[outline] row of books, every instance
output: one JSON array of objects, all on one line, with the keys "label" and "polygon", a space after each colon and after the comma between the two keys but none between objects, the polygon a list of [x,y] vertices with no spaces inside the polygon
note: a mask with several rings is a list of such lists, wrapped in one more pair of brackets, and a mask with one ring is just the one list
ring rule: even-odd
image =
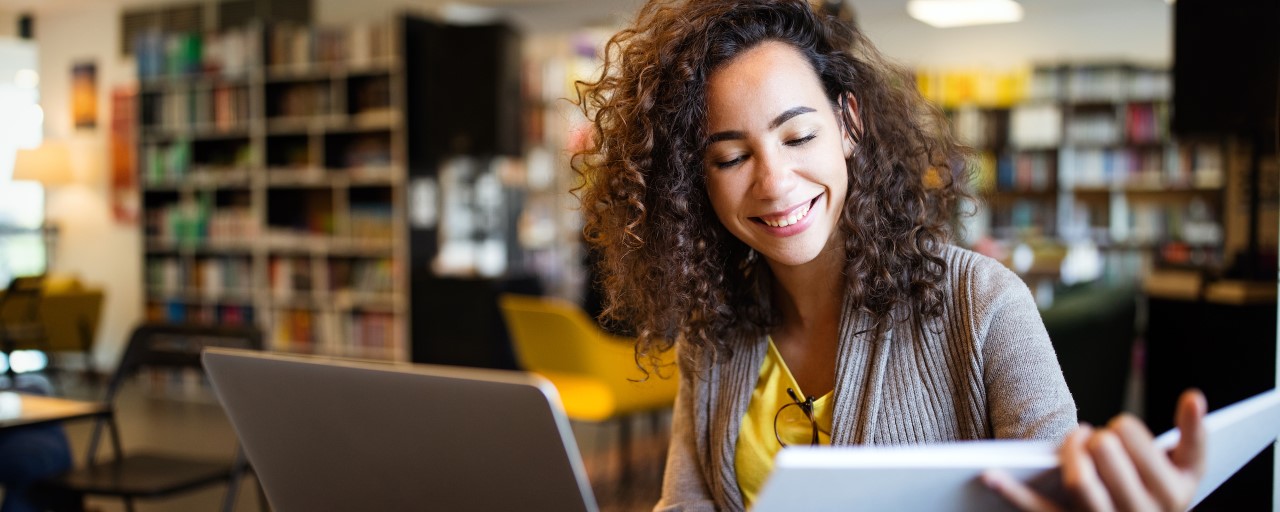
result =
[{"label": "row of books", "polygon": [[216,241],[243,241],[252,239],[258,236],[260,232],[251,208],[247,206],[220,206],[210,213],[208,236],[209,240]]},{"label": "row of books", "polygon": [[165,294],[184,292],[213,300],[225,298],[238,298],[242,300],[248,297],[252,288],[252,265],[249,257],[210,257],[191,260],[175,257],[150,256],[146,263],[146,280],[149,291]]},{"label": "row of books", "polygon": [[308,117],[330,114],[333,108],[331,87],[328,82],[304,82],[300,83],[289,83],[270,88],[267,93],[268,117]]},{"label": "row of books", "polygon": [[362,239],[391,240],[394,236],[394,231],[392,208],[390,203],[351,203],[349,210],[349,226],[350,234],[353,238]]},{"label": "row of books", "polygon": [[354,260],[348,265],[331,264],[331,285],[335,290],[350,291],[365,293],[389,293],[393,291],[396,275],[395,267],[390,259],[382,258],[378,259],[366,259]]},{"label": "row of books", "polygon": [[153,301],[148,303],[146,315],[149,321],[173,323],[190,323],[217,324],[231,326],[250,325],[255,322],[256,316],[254,307],[245,305],[217,304],[194,304],[176,301]]},{"label": "row of books", "polygon": [[391,136],[390,132],[359,134],[343,140],[333,140],[329,142],[341,145],[338,157],[342,160],[335,162],[330,162],[330,166],[351,168],[370,167],[384,167],[390,165],[392,161],[391,144]]},{"label": "row of books", "polygon": [[1220,157],[1216,152],[1203,148],[1185,146],[1171,149],[1087,148],[1061,151],[1062,185],[1069,187],[1126,187],[1156,189],[1209,189],[1221,187],[1223,178]]},{"label": "row of books", "polygon": [[326,281],[322,283],[315,278],[312,260],[306,257],[281,257],[273,257],[269,263],[268,276],[273,298],[287,300],[300,297],[307,298],[313,291],[323,289],[337,293],[349,292],[368,293],[390,293],[393,289],[397,273],[391,260],[386,258],[362,259],[335,259],[328,262],[326,266],[327,270]]},{"label": "row of books", "polygon": [[268,278],[273,297],[282,300],[288,300],[298,295],[308,296],[315,286],[311,259],[306,257],[273,257],[270,261],[268,268]]},{"label": "row of books", "polygon": [[1070,225],[1063,229],[1081,233],[1096,233],[1106,238],[1096,241],[1105,244],[1127,244],[1145,247],[1175,241],[1195,246],[1216,247],[1222,243],[1224,234],[1222,224],[1206,201],[1197,198],[1180,204],[1145,202],[1130,202],[1120,198],[1120,204],[1102,205],[1079,203],[1073,207]]},{"label": "row of books", "polygon": [[1126,138],[1130,143],[1146,144],[1162,142],[1169,139],[1169,125],[1170,113],[1168,103],[1162,102],[1155,103],[1132,103],[1125,106],[1125,126]]},{"label": "row of books", "polygon": [[146,209],[144,231],[148,237],[164,240],[184,246],[195,245],[208,239],[209,218],[212,210],[210,202],[207,197],[202,195],[199,199],[188,199],[153,208]]},{"label": "row of books", "polygon": [[1067,119],[1065,129],[1066,141],[1071,144],[1094,145],[1109,145],[1121,143],[1122,128],[1119,120],[1113,113],[1107,112],[1074,115]]},{"label": "row of books", "polygon": [[347,27],[315,27],[284,24],[272,27],[267,31],[265,52],[260,30],[251,27],[229,30],[218,34],[170,33],[147,31],[140,33],[135,41],[134,50],[140,80],[149,80],[191,75],[242,76],[265,63],[269,65],[307,65],[321,63],[341,63],[358,66],[387,61],[395,55],[394,29],[390,21],[354,24]]},{"label": "row of books", "polygon": [[1066,138],[1069,143],[1099,145],[1142,144],[1157,144],[1168,140],[1169,111],[1167,103],[1158,102],[1154,103],[1130,103],[1125,105],[1121,111],[1123,116],[1118,116],[1112,111],[1098,111],[1070,116],[1066,123]]},{"label": "row of books", "polygon": [[[248,140],[192,141],[184,137],[173,141],[143,143],[141,147],[141,175],[144,183],[158,185],[187,182],[188,178],[213,182],[220,181],[219,176],[212,175],[195,177],[196,171],[204,171],[208,174],[218,171],[244,171],[252,168],[256,159],[255,145]],[[384,169],[392,164],[391,145],[388,134],[333,139],[330,143],[338,146],[338,150],[333,152],[327,166],[334,169],[343,168],[352,170],[367,169],[375,170]],[[267,167],[274,169],[310,169],[315,167],[311,144],[308,138],[269,138],[267,144]]]},{"label": "row of books", "polygon": [[[253,264],[249,255],[188,258],[173,256],[148,256],[145,265],[145,281],[149,292],[162,295],[182,293],[186,298],[201,298],[213,301],[248,301],[253,291]],[[385,294],[392,291],[396,274],[390,259],[332,261],[329,266],[329,280],[327,285],[316,283],[312,276],[312,262],[306,257],[276,257],[271,260],[269,276],[273,299],[287,301],[299,296],[306,297],[315,288],[326,285],[331,291],[341,293]]]},{"label": "row of books", "polygon": [[1055,154],[1046,152],[1040,152],[1028,153],[1024,152],[1001,155],[996,161],[996,184],[999,190],[1006,191],[1035,191],[1040,192],[1052,190],[1057,180],[1057,158]]},{"label": "row of books", "polygon": [[1000,148],[1006,143],[1008,136],[1010,115],[1007,109],[982,109],[972,105],[966,105],[954,109],[951,113],[951,125],[954,132],[961,142],[974,148]]},{"label": "row of books", "polygon": [[170,34],[157,31],[148,31],[140,33],[135,41],[134,48],[139,79],[145,80],[197,74],[227,76],[231,77],[240,76],[261,65],[262,48],[257,30],[250,28],[227,30],[220,34],[205,35],[189,33]]},{"label": "row of books", "polygon": [[1027,96],[1028,74],[1024,68],[1007,71],[984,69],[917,69],[915,75],[917,88],[924,97],[945,108],[951,108],[968,105],[987,107],[1008,108],[1024,100]]},{"label": "row of books", "polygon": [[963,143],[978,148],[1000,148],[1009,140],[1018,148],[1048,148],[1063,145],[1065,132],[1065,143],[1089,145],[1154,144],[1168,141],[1168,109],[1165,103],[1135,103],[1124,106],[1122,119],[1111,111],[1082,112],[1065,118],[1060,107],[1054,104],[1038,104],[1019,106],[1011,111],[983,109],[968,106],[955,109],[951,116],[953,130]]},{"label": "row of books", "polygon": [[1118,64],[1102,64],[1104,65],[1037,66],[1032,72],[1028,89],[1028,97],[1033,100],[1092,102],[1154,101],[1169,99],[1171,95],[1172,82],[1170,73],[1166,69]]},{"label": "row of books", "polygon": [[1017,238],[1021,233],[1029,231],[1038,231],[1046,235],[1053,235],[1050,231],[1054,229],[1057,213],[1053,202],[1027,199],[1020,199],[1006,206],[992,207],[992,225],[994,229],[994,235],[998,238],[1006,239]]},{"label": "row of books", "polygon": [[1118,110],[1088,110],[1065,116],[1061,106],[1053,103],[1036,103],[1020,105],[1008,111],[1001,109],[981,109],[971,105],[957,108],[951,113],[952,129],[963,143],[978,148],[1000,148],[1008,141],[1018,148],[1050,148],[1066,144],[1097,145],[1148,144],[1161,143],[1169,139],[1168,130],[1169,113],[1167,103],[1157,102],[1128,103]]},{"label": "row of books", "polygon": [[1202,201],[1192,201],[1185,204],[1177,205],[1146,203],[1133,205],[1130,237],[1134,242],[1147,243],[1175,240],[1202,246],[1219,246],[1223,240],[1223,227]]},{"label": "row of books", "polygon": [[271,345],[275,349],[280,349],[298,352],[315,353],[320,341],[316,324],[318,314],[310,310],[300,309],[281,309],[272,312],[271,322],[274,326]]},{"label": "row of books", "polygon": [[223,132],[246,129],[250,118],[250,90],[242,85],[218,85],[210,88],[176,90],[163,93],[144,93],[142,99],[142,129],[147,130],[175,131],[196,129],[212,132]]},{"label": "row of books", "polygon": [[281,309],[273,312],[274,317],[273,348],[299,352],[320,353],[330,352],[329,345],[345,347],[344,354],[349,352],[351,348],[362,349],[393,349],[401,344],[395,316],[389,313],[373,312],[358,312],[338,314],[317,312],[301,309]]},{"label": "row of books", "polygon": [[345,343],[358,347],[386,349],[392,349],[400,345],[396,319],[391,313],[367,312],[360,312],[360,313],[342,316]]},{"label": "row of books", "polygon": [[285,24],[275,26],[268,30],[266,60],[268,66],[298,66],[331,63],[342,63],[357,66],[389,60],[395,55],[394,31],[390,22],[373,22],[369,23],[358,23],[345,27],[316,27]]},{"label": "row of books", "polygon": [[392,103],[391,86],[391,81],[389,76],[384,75],[351,80],[348,85],[350,102],[349,109],[354,114],[358,114],[374,112],[389,111]]},{"label": "row of books", "polygon": [[174,142],[165,144],[144,144],[141,150],[140,161],[142,168],[141,176],[144,183],[157,184],[181,180],[191,171],[192,151],[190,140],[179,140]]},{"label": "row of books", "polygon": [[180,201],[147,209],[144,228],[147,237],[171,242],[181,246],[195,246],[208,242],[239,241],[243,242],[259,235],[260,231],[249,206],[233,205],[213,207],[203,194],[200,199]]}]

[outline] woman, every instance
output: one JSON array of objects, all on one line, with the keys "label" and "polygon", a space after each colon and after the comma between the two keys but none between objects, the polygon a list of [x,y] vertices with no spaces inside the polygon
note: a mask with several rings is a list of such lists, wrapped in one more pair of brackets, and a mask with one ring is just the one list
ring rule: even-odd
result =
[{"label": "woman", "polygon": [[[950,216],[962,191],[965,151],[948,132],[944,119],[917,96],[909,76],[887,65],[861,33],[799,0],[654,0],[642,8],[634,24],[611,39],[601,79],[580,89],[580,105],[594,124],[594,145],[574,160],[586,183],[582,193],[588,239],[600,253],[607,316],[636,327],[638,356],[655,364],[657,352],[678,349],[681,378],[660,510],[744,509],[750,505],[771,468],[773,456],[785,444],[900,444],[995,438],[1063,439],[1064,476],[1075,505],[1085,508],[1186,508],[1203,462],[1198,435],[1190,435],[1171,461],[1151,447],[1151,435],[1131,417],[1096,430],[1076,429],[1075,408],[1030,294],[1018,278],[991,259],[948,245]],[[1024,509],[1047,511],[1057,506],[995,472],[983,480]],[[1186,397],[1179,424],[1194,434],[1205,406],[1199,395]]]}]

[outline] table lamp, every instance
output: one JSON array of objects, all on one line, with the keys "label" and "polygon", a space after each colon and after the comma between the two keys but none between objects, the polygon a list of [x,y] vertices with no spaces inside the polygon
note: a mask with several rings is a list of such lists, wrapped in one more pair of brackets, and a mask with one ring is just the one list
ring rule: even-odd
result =
[{"label": "table lamp", "polygon": [[[35,149],[21,149],[17,151],[12,179],[16,181],[32,181],[40,183],[45,192],[46,200],[41,203],[47,206],[47,188],[70,184],[74,182],[71,166],[69,151],[65,144],[47,141]],[[44,219],[40,229],[45,246],[45,272],[49,272],[58,231],[56,224],[43,215]]]}]

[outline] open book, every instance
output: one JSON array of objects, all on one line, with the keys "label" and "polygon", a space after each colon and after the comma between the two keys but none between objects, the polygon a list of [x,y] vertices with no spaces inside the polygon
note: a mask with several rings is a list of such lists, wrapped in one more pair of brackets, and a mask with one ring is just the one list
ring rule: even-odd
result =
[{"label": "open book", "polygon": [[[981,483],[978,476],[986,469],[1001,468],[1049,496],[1062,497],[1056,444],[1042,441],[992,440],[917,446],[879,447],[788,447],[778,454],[773,471],[753,509],[757,512],[863,510],[923,510],[945,512],[1015,510],[1006,501]],[[1208,435],[1206,472],[1192,504],[1200,501],[1280,436],[1280,392],[1274,389],[1210,413],[1204,420]],[[1176,445],[1180,433],[1175,429],[1156,437],[1156,444],[1168,450]]]}]

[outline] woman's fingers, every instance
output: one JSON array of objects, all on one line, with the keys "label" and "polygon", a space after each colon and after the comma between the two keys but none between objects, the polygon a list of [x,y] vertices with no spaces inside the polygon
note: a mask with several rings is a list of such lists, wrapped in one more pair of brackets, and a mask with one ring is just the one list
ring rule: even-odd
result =
[{"label": "woman's fingers", "polygon": [[1095,433],[1091,427],[1085,426],[1073,431],[1067,435],[1060,450],[1061,467],[1064,489],[1079,508],[1096,511],[1114,511],[1115,507],[1098,473],[1092,457],[1085,447],[1086,441]]},{"label": "woman's fingers", "polygon": [[1183,508],[1194,490],[1189,478],[1171,463],[1166,453],[1155,446],[1150,432],[1142,422],[1131,415],[1123,414],[1110,422],[1108,427],[1120,440],[1146,487],[1146,491],[1166,510]]},{"label": "woman's fingers", "polygon": [[1110,500],[1121,510],[1185,510],[1194,496],[1198,482],[1204,471],[1206,452],[1206,434],[1203,421],[1207,407],[1202,393],[1197,390],[1189,390],[1180,397],[1175,420],[1181,433],[1178,445],[1167,454],[1155,446],[1150,432],[1142,422],[1129,415],[1121,415],[1108,424],[1108,428],[1092,434],[1085,444],[1101,478],[1109,493]]},{"label": "woman's fingers", "polygon": [[1062,508],[1053,502],[1002,470],[988,470],[983,473],[981,479],[986,486],[996,492],[1016,507],[1026,512],[1063,512]]},{"label": "woman's fingers", "polygon": [[1129,453],[1117,434],[1109,429],[1101,429],[1091,436],[1086,445],[1093,458],[1099,475],[1110,494],[1111,501],[1121,510],[1130,511],[1140,511],[1155,510],[1156,502],[1146,487]]},{"label": "woman's fingers", "polygon": [[[1207,407],[1203,394],[1196,390],[1187,390],[1179,400],[1175,421],[1181,433],[1179,443],[1167,453],[1155,446],[1151,433],[1143,423],[1130,415],[1122,415],[1111,421],[1107,428],[1097,430],[1084,426],[1068,434],[1060,449],[1063,485],[1075,508],[1094,511],[1135,510],[1185,510],[1189,504],[1205,468],[1206,434],[1203,423]],[[990,473],[983,476],[983,481],[1024,511],[1057,511],[1059,507],[1015,480],[999,473]]]},{"label": "woman's fingers", "polygon": [[1197,482],[1205,471],[1207,435],[1204,428],[1204,419],[1207,409],[1207,404],[1203,393],[1196,389],[1189,389],[1180,396],[1175,417],[1175,422],[1180,431],[1180,440],[1170,454],[1173,463],[1179,468],[1190,473]]}]

